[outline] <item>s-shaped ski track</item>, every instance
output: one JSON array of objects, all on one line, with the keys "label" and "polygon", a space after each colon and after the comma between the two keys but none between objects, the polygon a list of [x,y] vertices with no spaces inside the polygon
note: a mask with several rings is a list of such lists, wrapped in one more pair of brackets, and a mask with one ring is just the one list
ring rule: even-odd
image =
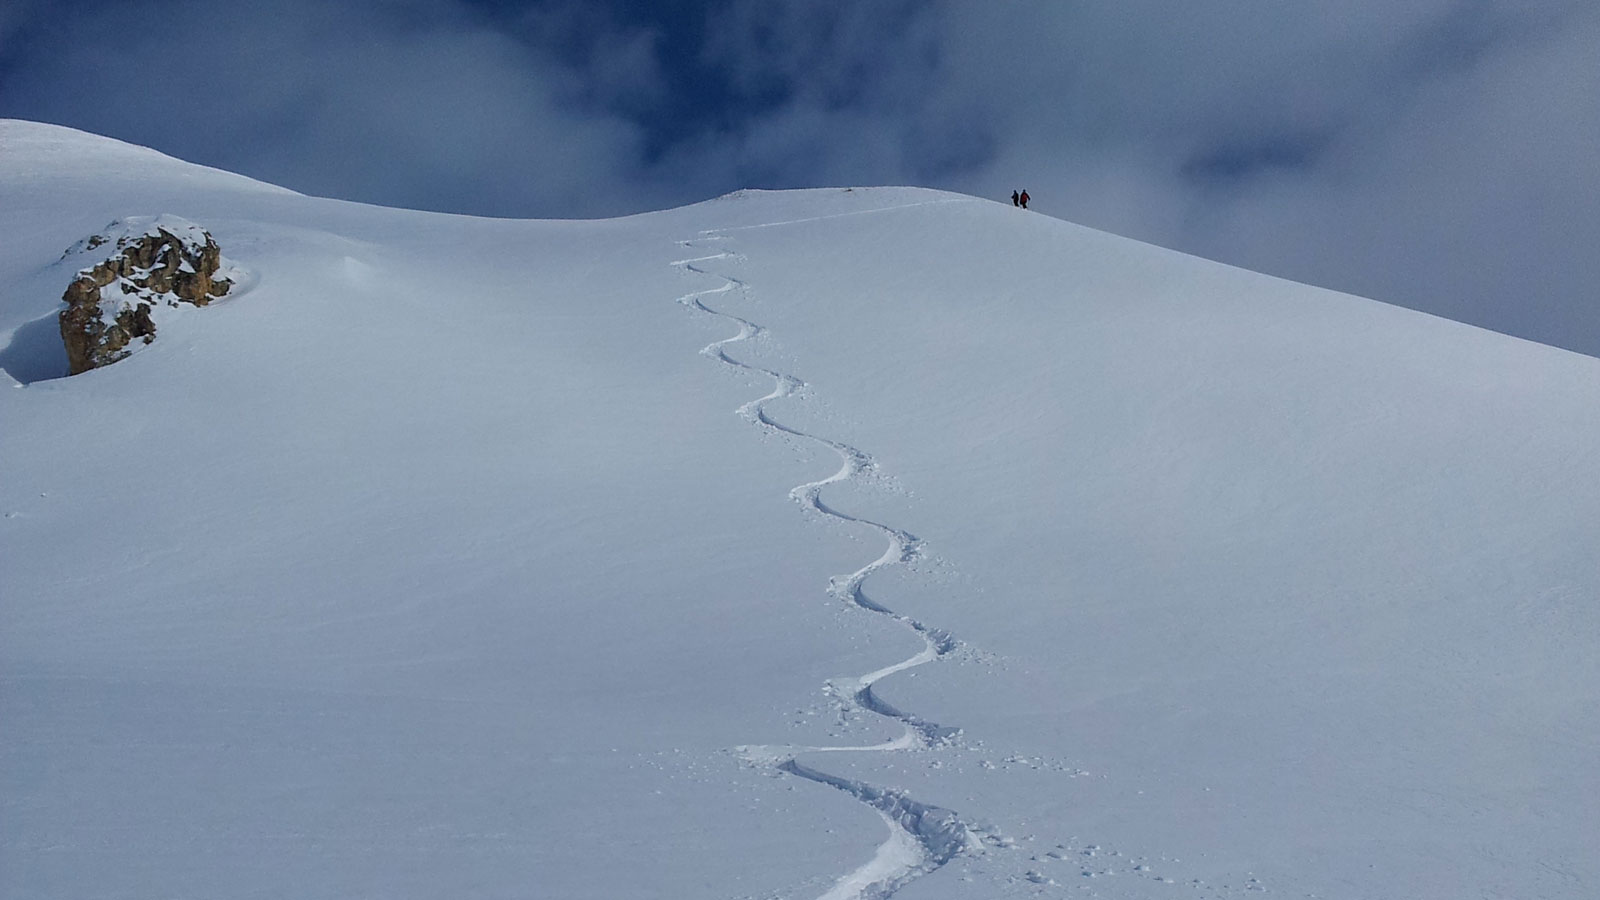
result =
[{"label": "s-shaped ski track", "polygon": [[[706,298],[748,291],[745,282],[709,271],[704,264],[741,258],[735,253],[720,251],[671,263],[683,271],[722,280],[722,285],[680,296],[679,302],[699,313],[725,320],[736,326],[736,334],[710,343],[699,352],[729,367],[773,378],[774,390],[739,407],[736,413],[762,430],[826,446],[840,457],[841,467],[828,477],[795,486],[788,495],[815,515],[878,532],[888,543],[883,555],[855,571],[828,579],[827,594],[848,606],[898,622],[921,639],[925,647],[912,657],[857,677],[830,681],[826,689],[845,710],[860,709],[901,723],[902,735],[883,743],[861,746],[741,746],[734,750],[749,763],[840,790],[877,811],[891,833],[868,863],[841,877],[819,900],[885,900],[915,879],[936,870],[961,853],[980,850],[982,844],[956,812],[919,801],[904,792],[832,774],[800,761],[800,755],[851,752],[895,752],[928,748],[953,740],[960,730],[933,723],[894,707],[876,696],[872,687],[883,678],[948,656],[958,645],[949,634],[893,611],[869,598],[862,589],[867,578],[885,567],[908,564],[920,552],[920,543],[914,535],[889,525],[845,513],[828,505],[821,497],[824,487],[860,478],[875,469],[873,457],[851,445],[783,424],[765,410],[768,402],[794,395],[806,385],[797,376],[738,360],[727,353],[727,346],[759,337],[766,330],[755,322],[707,305]],[[709,230],[679,245],[692,250],[700,243],[725,240],[722,230]]]}]

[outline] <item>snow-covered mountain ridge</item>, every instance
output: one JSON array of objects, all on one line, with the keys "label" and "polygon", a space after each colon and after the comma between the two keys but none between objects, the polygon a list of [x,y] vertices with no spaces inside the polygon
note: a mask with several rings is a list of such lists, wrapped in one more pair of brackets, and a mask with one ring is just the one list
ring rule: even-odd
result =
[{"label": "snow-covered mountain ridge", "polygon": [[[19,385],[0,394],[0,895],[24,897],[1219,897],[1591,897],[1600,879],[1599,691],[1600,360],[1187,257],[970,197],[900,188],[738,194],[678,210],[596,222],[488,221],[314,199],[64,128],[3,121],[0,141],[0,364]],[[51,351],[69,247],[113,219],[165,214],[204,226],[255,282],[119,364],[64,380]]]}]

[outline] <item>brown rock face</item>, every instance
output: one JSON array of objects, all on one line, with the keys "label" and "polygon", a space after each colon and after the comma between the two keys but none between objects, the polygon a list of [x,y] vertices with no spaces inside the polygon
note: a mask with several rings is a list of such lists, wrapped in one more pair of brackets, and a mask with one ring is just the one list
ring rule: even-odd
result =
[{"label": "brown rock face", "polygon": [[[129,345],[138,339],[147,344],[154,340],[157,326],[152,314],[163,306],[176,307],[179,302],[201,307],[226,294],[232,284],[226,275],[219,274],[223,267],[220,249],[209,234],[188,222],[170,217],[114,223],[108,231],[124,233],[115,236],[116,255],[80,272],[62,296],[68,307],[59,314],[60,330],[69,361],[69,374],[77,374],[124,359],[131,351]],[[97,234],[81,244],[84,253],[111,242],[114,238]]]}]

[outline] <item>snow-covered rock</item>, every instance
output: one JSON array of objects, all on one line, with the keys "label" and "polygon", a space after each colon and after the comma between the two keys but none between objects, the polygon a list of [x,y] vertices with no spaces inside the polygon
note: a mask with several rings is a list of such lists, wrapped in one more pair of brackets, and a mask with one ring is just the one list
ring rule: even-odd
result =
[{"label": "snow-covered rock", "polygon": [[160,324],[179,311],[181,303],[200,308],[228,293],[237,276],[210,234],[194,223],[175,215],[136,217],[114,221],[100,233],[84,239],[67,251],[66,260],[106,254],[97,262],[80,269],[62,297],[67,307],[59,313],[59,324],[71,375],[123,360],[140,346],[153,342]]}]

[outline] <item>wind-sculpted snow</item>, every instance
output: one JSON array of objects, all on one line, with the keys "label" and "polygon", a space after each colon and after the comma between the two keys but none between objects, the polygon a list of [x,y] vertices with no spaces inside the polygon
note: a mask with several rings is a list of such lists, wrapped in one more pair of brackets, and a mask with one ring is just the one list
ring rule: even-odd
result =
[{"label": "wind-sculpted snow", "polygon": [[[902,187],[749,193],[617,221],[535,222],[432,215],[308,198],[50,125],[0,123],[0,806],[0,896],[644,900],[1018,900],[1295,897],[1594,899],[1600,883],[1599,746],[1600,534],[1600,361],[1137,244],[997,203]],[[109,220],[164,212],[202,223],[257,277],[253,300],[180,320],[153,346],[120,365],[67,380],[56,312],[75,265],[61,251]]]},{"label": "wind-sculpted snow", "polygon": [[[752,321],[706,304],[705,298],[749,290],[743,281],[711,272],[705,264],[740,258],[733,252],[721,251],[672,263],[686,271],[723,280],[722,285],[679,297],[680,302],[700,313],[724,319],[738,326],[735,335],[709,343],[701,352],[727,366],[773,378],[774,390],[739,407],[736,413],[761,429],[825,446],[840,457],[841,467],[829,476],[793,487],[788,495],[810,513],[879,533],[888,545],[881,556],[853,572],[828,579],[827,594],[850,607],[896,621],[921,638],[925,647],[909,658],[858,677],[831,680],[825,689],[845,710],[860,709],[901,723],[905,732],[897,739],[866,746],[742,746],[735,750],[747,762],[843,791],[881,814],[892,834],[867,864],[840,878],[822,900],[884,900],[914,879],[940,868],[960,853],[981,847],[973,832],[955,812],[918,801],[902,791],[839,776],[800,762],[798,756],[807,753],[875,752],[886,753],[928,748],[955,740],[961,729],[931,722],[890,705],[875,694],[872,686],[886,677],[946,657],[960,645],[950,634],[898,613],[867,597],[862,584],[874,573],[888,567],[906,565],[920,555],[921,541],[905,530],[836,509],[822,499],[823,488],[868,476],[877,466],[872,456],[851,445],[784,424],[766,411],[766,403],[795,395],[806,386],[798,376],[738,360],[727,353],[727,346],[761,336],[766,330]],[[687,248],[726,238],[717,231],[706,231],[696,240],[679,242]]]}]

